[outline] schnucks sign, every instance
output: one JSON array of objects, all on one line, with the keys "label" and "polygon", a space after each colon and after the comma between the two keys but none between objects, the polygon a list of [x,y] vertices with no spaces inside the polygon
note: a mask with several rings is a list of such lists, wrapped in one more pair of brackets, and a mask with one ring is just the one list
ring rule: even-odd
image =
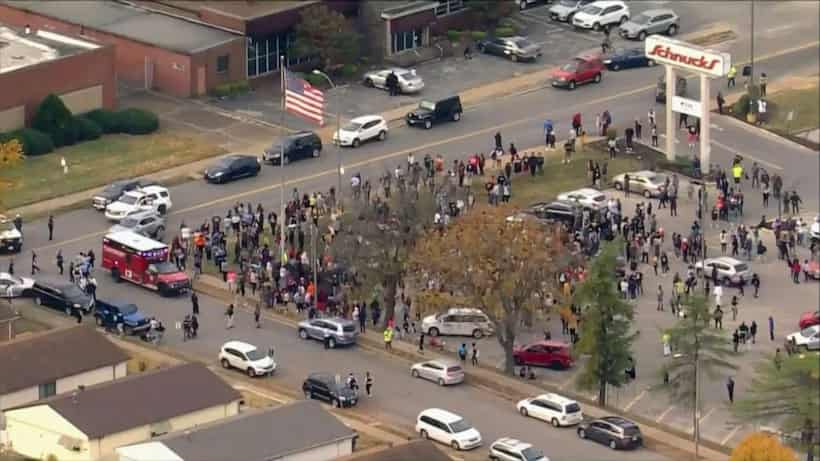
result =
[{"label": "schnucks sign", "polygon": [[670,65],[703,74],[719,77],[726,76],[731,65],[731,56],[727,53],[719,53],[714,51],[702,49],[686,43],[658,35],[651,35],[645,39],[645,53],[647,57],[658,63]]}]

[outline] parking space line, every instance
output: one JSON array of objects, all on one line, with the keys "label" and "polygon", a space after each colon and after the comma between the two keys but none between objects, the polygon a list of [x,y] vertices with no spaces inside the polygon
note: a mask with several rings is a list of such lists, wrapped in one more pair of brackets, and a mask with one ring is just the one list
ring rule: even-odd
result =
[{"label": "parking space line", "polygon": [[624,407],[624,411],[630,411],[633,406],[641,399],[647,394],[647,390],[643,390],[642,392],[637,395],[639,396],[637,396]]},{"label": "parking space line", "polygon": [[704,420],[705,420],[710,416],[716,411],[717,407],[712,407],[707,413],[700,418],[700,423],[702,424]]},{"label": "parking space line", "polygon": [[733,428],[732,431],[730,431],[728,435],[721,440],[721,446],[725,446],[738,431],[743,427],[745,426],[741,425],[738,425]]},{"label": "parking space line", "polygon": [[674,405],[670,405],[667,409],[662,412],[655,420],[656,422],[660,423],[672,410],[676,408],[676,406]]},{"label": "parking space line", "polygon": [[575,377],[573,376],[567,379],[559,385],[559,390],[563,390],[567,388],[575,379]]}]

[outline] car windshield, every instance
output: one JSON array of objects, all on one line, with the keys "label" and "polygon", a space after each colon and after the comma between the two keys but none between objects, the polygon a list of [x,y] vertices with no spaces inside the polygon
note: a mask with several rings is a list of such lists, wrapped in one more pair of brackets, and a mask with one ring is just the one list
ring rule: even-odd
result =
[{"label": "car windshield", "polygon": [[352,333],[356,331],[356,329],[354,325],[344,325],[342,328],[343,332],[348,333]]},{"label": "car windshield", "polygon": [[809,327],[804,329],[800,331],[801,336],[805,337],[809,337],[813,336],[816,330],[814,327]]},{"label": "car windshield", "polygon": [[343,127],[342,126],[342,130],[349,131],[357,131],[362,127],[362,123],[350,122]]},{"label": "car windshield", "polygon": [[435,110],[435,103],[428,101],[421,101],[419,104],[419,108],[426,110],[433,111]]},{"label": "car windshield", "polygon": [[651,183],[656,185],[663,184],[665,183],[666,177],[662,175],[653,175],[655,176],[650,176],[646,177],[646,180]]},{"label": "car windshield", "polygon": [[224,158],[219,160],[215,162],[214,167],[219,168],[228,168],[232,165],[231,164],[237,159],[228,157],[229,158]]},{"label": "car windshield", "polygon": [[561,0],[559,3],[560,5],[568,7],[575,7],[577,3],[577,0]]},{"label": "car windshield", "polygon": [[115,182],[105,187],[103,190],[104,193],[113,193],[120,192],[125,187],[125,183],[121,183]]},{"label": "car windshield", "polygon": [[122,196],[119,200],[120,202],[125,204],[132,205],[136,203],[138,199],[134,196],[130,195],[124,195],[126,196]]},{"label": "car windshield", "polygon": [[599,7],[595,6],[591,6],[584,8],[582,11],[587,14],[592,15],[597,15],[603,10]]},{"label": "car windshield", "polygon": [[136,227],[138,224],[139,220],[136,219],[131,217],[126,217],[119,222],[120,226],[130,228]]},{"label": "car windshield", "polygon": [[596,202],[602,202],[606,200],[606,199],[605,195],[599,195],[592,197],[592,200]]},{"label": "car windshield", "polygon": [[85,298],[86,294],[77,286],[72,284],[72,285],[65,286],[62,290],[66,299],[73,300],[79,300]]},{"label": "car windshield", "polygon": [[735,271],[738,273],[748,271],[749,269],[748,265],[744,263],[739,263],[734,266]]},{"label": "car windshield", "polygon": [[258,349],[254,348],[246,353],[247,358],[252,361],[255,361],[264,359],[267,355]]},{"label": "car windshield", "polygon": [[524,48],[532,45],[532,44],[529,40],[525,39],[515,39],[517,40],[513,40],[513,43],[520,48]]},{"label": "car windshield", "polygon": [[131,315],[137,312],[138,310],[137,306],[133,304],[126,304],[128,305],[121,306],[120,309],[120,313],[125,316],[130,315]]},{"label": "car windshield", "polygon": [[154,264],[156,268],[158,273],[163,274],[167,274],[180,272],[176,265],[166,261],[167,262],[162,262]]},{"label": "car windshield", "polygon": [[631,22],[638,24],[642,24],[641,25],[649,23],[651,19],[651,16],[644,14],[639,14],[631,19]]},{"label": "car windshield", "polygon": [[414,74],[409,71],[406,71],[402,72],[396,72],[397,77],[407,80],[412,79],[416,77]]},{"label": "car windshield", "polygon": [[472,427],[466,420],[462,419],[450,424],[451,429],[454,433],[458,433],[466,431],[472,429]]},{"label": "car windshield", "polygon": [[522,455],[525,461],[535,461],[544,458],[544,454],[541,450],[534,447],[529,447],[521,451],[521,455]]},{"label": "car windshield", "polygon": [[581,410],[580,406],[576,403],[571,403],[567,405],[566,405],[565,409],[567,414],[580,412]]},{"label": "car windshield", "polygon": [[561,70],[569,72],[575,72],[578,66],[578,62],[569,62],[571,63],[564,64],[561,68]]}]

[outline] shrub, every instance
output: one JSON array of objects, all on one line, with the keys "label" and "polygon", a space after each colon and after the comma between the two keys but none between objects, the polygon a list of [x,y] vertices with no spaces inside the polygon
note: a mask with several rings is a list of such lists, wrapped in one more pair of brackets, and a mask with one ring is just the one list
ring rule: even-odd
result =
[{"label": "shrub", "polygon": [[121,132],[126,134],[137,135],[148,134],[156,131],[159,127],[159,120],[155,113],[141,109],[135,108],[129,108],[117,112],[117,116]]},{"label": "shrub", "polygon": [[99,124],[85,116],[77,116],[74,121],[78,128],[78,141],[84,141],[98,139],[102,134],[103,131]]},{"label": "shrub", "polygon": [[448,29],[447,34],[448,39],[452,42],[456,42],[460,41],[461,36],[462,32],[458,30],[449,30]]},{"label": "shrub", "polygon": [[216,97],[230,97],[246,93],[250,90],[250,86],[247,80],[243,80],[239,81],[226,83],[215,86],[211,91],[211,94]]},{"label": "shrub", "polygon": [[304,75],[304,80],[311,84],[312,86],[316,87],[320,87],[326,85],[326,81],[324,77],[320,75],[313,74],[312,72],[308,74]]},{"label": "shrub", "polygon": [[96,109],[85,114],[84,117],[96,123],[101,128],[103,133],[108,134],[118,133],[121,131],[120,126],[120,121],[117,112],[104,109]]},{"label": "shrub", "polygon": [[47,154],[54,150],[54,144],[50,136],[38,130],[29,128],[24,128],[12,132],[0,134],[0,142],[5,143],[12,139],[16,139],[22,145],[24,154],[28,156],[35,156]]},{"label": "shrub", "polygon": [[344,65],[343,65],[340,71],[341,75],[346,78],[350,78],[354,76],[358,73],[359,69],[357,65],[349,63]]},{"label": "shrub", "polygon": [[502,18],[498,21],[498,26],[504,28],[510,28],[514,30],[515,30],[516,26],[516,24],[512,19],[506,17]]},{"label": "shrub", "polygon": [[73,121],[73,117],[70,111],[59,97],[53,94],[49,94],[43,100],[38,107],[32,122],[32,128],[36,129],[51,136],[54,143],[57,147],[65,145],[70,145],[76,143],[77,128]]},{"label": "shrub", "polygon": [[510,37],[515,35],[515,30],[511,27],[499,27],[495,29],[495,35],[498,37]]},{"label": "shrub", "polygon": [[472,39],[477,41],[485,39],[487,37],[487,33],[484,31],[471,31],[470,35]]}]

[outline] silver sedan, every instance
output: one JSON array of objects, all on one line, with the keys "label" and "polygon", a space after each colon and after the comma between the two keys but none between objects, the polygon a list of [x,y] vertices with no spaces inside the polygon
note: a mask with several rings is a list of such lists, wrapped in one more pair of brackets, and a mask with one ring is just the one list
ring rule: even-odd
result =
[{"label": "silver sedan", "polygon": [[463,383],[465,376],[464,371],[460,363],[454,360],[438,359],[414,364],[411,368],[411,375],[416,378],[426,379],[435,382],[441,386]]},{"label": "silver sedan", "polygon": [[415,69],[395,68],[383,69],[385,70],[372,71],[365,74],[363,78],[363,82],[365,86],[378,88],[387,89],[386,81],[389,74],[393,71],[398,78],[399,88],[402,93],[416,93],[420,91],[424,88],[424,83],[421,77],[417,75]]},{"label": "silver sedan", "polygon": [[34,280],[30,278],[14,276],[8,273],[2,272],[0,275],[0,298],[15,297],[19,297],[28,294],[33,287],[34,283]]}]

